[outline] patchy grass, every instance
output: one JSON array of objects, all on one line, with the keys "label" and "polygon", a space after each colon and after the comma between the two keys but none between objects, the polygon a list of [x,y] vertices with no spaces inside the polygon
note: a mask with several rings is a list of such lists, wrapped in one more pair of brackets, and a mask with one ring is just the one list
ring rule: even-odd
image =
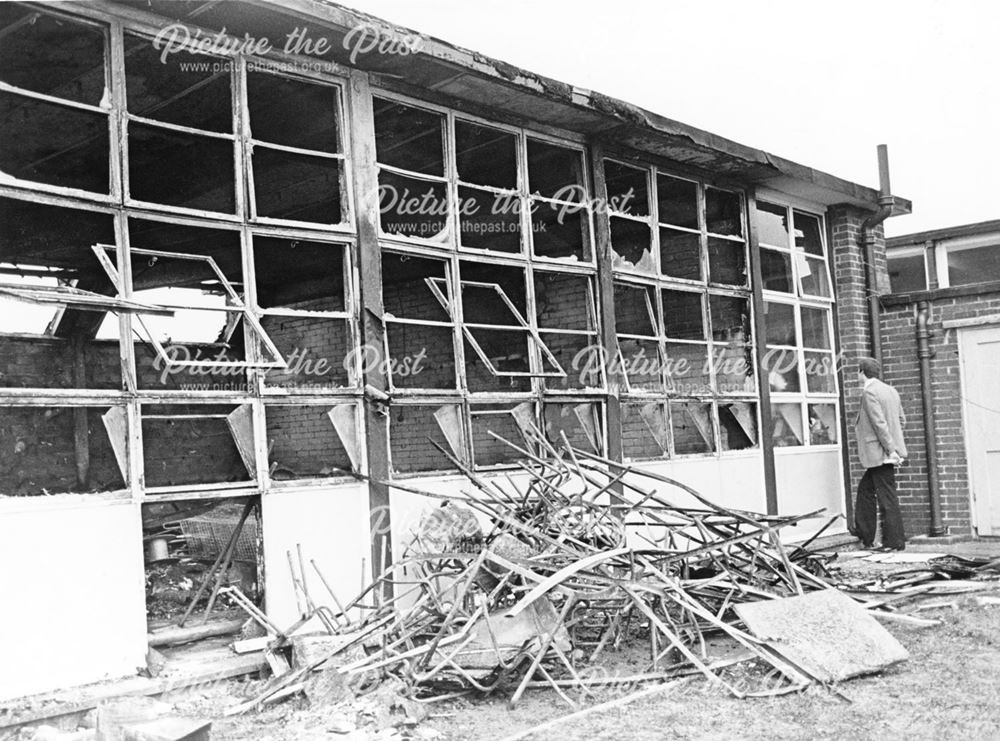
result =
[{"label": "patchy grass", "polygon": [[[839,685],[842,692],[853,700],[848,704],[822,688],[814,687],[800,694],[773,698],[737,700],[699,680],[675,690],[561,724],[529,737],[534,740],[580,741],[602,739],[700,739],[726,741],[733,739],[794,739],[923,740],[1000,738],[1000,607],[976,607],[971,601],[957,611],[939,610],[932,614],[945,622],[936,628],[915,629],[893,624],[888,629],[910,650],[911,660],[879,675],[856,679]],[[443,703],[436,711],[449,714],[432,722],[451,741],[496,740],[572,711],[552,691],[530,692],[512,711],[501,701]],[[616,696],[606,692],[593,698],[596,703]]]}]

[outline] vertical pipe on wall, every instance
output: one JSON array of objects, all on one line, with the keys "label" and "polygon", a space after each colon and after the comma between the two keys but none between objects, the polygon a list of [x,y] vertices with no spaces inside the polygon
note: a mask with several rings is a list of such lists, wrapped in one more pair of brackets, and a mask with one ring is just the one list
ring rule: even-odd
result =
[{"label": "vertical pipe on wall", "polygon": [[929,492],[931,521],[929,535],[934,536],[942,536],[947,533],[942,521],[936,440],[936,427],[934,418],[930,360],[933,354],[929,341],[930,333],[928,328],[929,316],[929,301],[920,301],[917,306],[916,337],[920,377],[928,485]]},{"label": "vertical pipe on wall", "polygon": [[877,147],[880,185],[879,206],[878,210],[866,218],[862,224],[861,235],[866,271],[866,291],[868,300],[872,358],[873,357],[881,362],[882,352],[880,321],[880,308],[874,246],[875,242],[874,229],[892,215],[894,200],[891,191],[888,160],[887,145],[881,144]]}]

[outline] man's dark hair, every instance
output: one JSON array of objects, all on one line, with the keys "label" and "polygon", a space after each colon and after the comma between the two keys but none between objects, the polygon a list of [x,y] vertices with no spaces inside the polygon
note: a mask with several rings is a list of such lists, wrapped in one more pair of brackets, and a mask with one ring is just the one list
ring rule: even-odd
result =
[{"label": "man's dark hair", "polygon": [[881,367],[879,362],[872,358],[861,358],[858,363],[858,370],[868,378],[879,378],[881,374]]}]

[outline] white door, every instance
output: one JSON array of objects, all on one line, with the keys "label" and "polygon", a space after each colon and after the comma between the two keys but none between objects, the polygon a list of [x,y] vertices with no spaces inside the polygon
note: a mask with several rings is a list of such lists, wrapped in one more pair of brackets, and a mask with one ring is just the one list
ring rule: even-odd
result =
[{"label": "white door", "polygon": [[1000,382],[1000,327],[961,330],[959,339],[963,381],[963,413],[973,512],[973,524],[980,535],[1000,535]]}]

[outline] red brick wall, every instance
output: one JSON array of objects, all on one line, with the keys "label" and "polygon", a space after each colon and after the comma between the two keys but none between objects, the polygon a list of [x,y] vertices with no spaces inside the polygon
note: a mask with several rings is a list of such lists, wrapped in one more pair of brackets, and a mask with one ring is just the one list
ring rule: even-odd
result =
[{"label": "red brick wall", "polygon": [[[932,357],[930,367],[943,523],[952,535],[972,533],[967,457],[963,429],[958,331],[941,329],[942,322],[1000,312],[1000,293],[931,300],[930,320]],[[916,304],[883,308],[882,323],[886,379],[899,389],[907,416],[906,437],[910,459],[899,475],[899,492],[907,524],[914,533],[928,532],[930,522],[926,448],[924,439],[919,368],[916,346]]]}]

